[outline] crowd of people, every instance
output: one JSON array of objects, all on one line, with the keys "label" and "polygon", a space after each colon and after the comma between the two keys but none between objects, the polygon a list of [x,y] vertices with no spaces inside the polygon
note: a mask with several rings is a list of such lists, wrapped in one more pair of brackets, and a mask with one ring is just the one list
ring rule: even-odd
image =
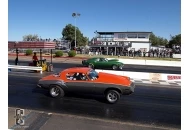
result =
[{"label": "crowd of people", "polygon": [[82,54],[97,55],[113,55],[136,57],[155,57],[164,58],[164,57],[168,58],[172,58],[173,56],[173,54],[181,54],[181,50],[180,46],[176,46],[171,49],[172,48],[152,48],[148,51],[141,49],[138,50],[126,48],[118,50],[116,50],[116,52],[113,50],[112,49],[108,50],[108,53],[107,52],[107,50],[103,49],[102,50],[93,48],[86,49],[84,48],[78,48],[77,51],[78,54]]}]

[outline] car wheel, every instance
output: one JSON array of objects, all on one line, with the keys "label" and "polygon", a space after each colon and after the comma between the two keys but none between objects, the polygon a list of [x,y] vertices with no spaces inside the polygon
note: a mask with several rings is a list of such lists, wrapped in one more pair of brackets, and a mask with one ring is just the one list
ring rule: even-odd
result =
[{"label": "car wheel", "polygon": [[123,68],[123,66],[121,64],[118,68],[120,69],[118,70],[122,70]]},{"label": "car wheel", "polygon": [[116,70],[117,68],[116,64],[115,66],[114,64],[112,67],[113,70]]},{"label": "car wheel", "polygon": [[59,86],[55,85],[56,86],[51,86],[49,91],[51,96],[54,98],[60,98],[64,96],[64,94],[65,94],[63,89]]},{"label": "car wheel", "polygon": [[119,92],[118,92],[115,90],[109,90],[106,94],[106,99],[109,103],[113,104],[117,102],[120,98],[120,96]]},{"label": "car wheel", "polygon": [[89,64],[88,67],[93,69],[94,67],[94,65],[93,64]]}]

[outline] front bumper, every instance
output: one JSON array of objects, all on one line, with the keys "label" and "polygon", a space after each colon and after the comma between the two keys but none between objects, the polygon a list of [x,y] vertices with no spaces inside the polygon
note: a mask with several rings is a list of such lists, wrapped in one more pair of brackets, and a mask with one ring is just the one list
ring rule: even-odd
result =
[{"label": "front bumper", "polygon": [[42,88],[42,85],[38,84],[37,83],[37,87]]},{"label": "front bumper", "polygon": [[87,60],[82,60],[82,65],[87,66],[89,64],[85,61]]},{"label": "front bumper", "polygon": [[124,89],[122,94],[125,95],[129,95],[133,93],[134,93],[134,91],[135,87],[136,87],[134,83],[132,82],[130,86],[129,86]]},{"label": "front bumper", "polygon": [[124,67],[124,64],[121,64],[117,66],[120,67],[118,66]]}]

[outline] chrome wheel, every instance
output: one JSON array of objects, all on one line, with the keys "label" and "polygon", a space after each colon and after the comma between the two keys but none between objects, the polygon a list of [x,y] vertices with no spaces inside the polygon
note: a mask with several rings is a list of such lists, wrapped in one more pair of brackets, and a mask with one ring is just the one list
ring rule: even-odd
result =
[{"label": "chrome wheel", "polygon": [[113,65],[112,68],[114,70],[118,67],[115,65]]},{"label": "chrome wheel", "polygon": [[52,97],[56,97],[59,96],[60,92],[60,89],[56,87],[52,87],[54,88],[51,88],[50,93]]},{"label": "chrome wheel", "polygon": [[114,90],[109,90],[106,94],[106,98],[109,103],[113,104],[117,102],[120,98],[120,93],[118,91]]},{"label": "chrome wheel", "polygon": [[113,102],[117,101],[118,97],[117,99],[117,94],[113,92],[110,92],[107,96],[107,98],[109,102]]},{"label": "chrome wheel", "polygon": [[120,64],[119,69],[122,70],[123,66],[121,65]]}]

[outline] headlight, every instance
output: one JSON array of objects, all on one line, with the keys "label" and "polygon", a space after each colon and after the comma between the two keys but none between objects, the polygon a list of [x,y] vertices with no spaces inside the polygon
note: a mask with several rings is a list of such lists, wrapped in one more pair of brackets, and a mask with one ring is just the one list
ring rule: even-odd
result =
[{"label": "headlight", "polygon": [[85,64],[86,62],[86,60],[82,60],[82,64]]}]

